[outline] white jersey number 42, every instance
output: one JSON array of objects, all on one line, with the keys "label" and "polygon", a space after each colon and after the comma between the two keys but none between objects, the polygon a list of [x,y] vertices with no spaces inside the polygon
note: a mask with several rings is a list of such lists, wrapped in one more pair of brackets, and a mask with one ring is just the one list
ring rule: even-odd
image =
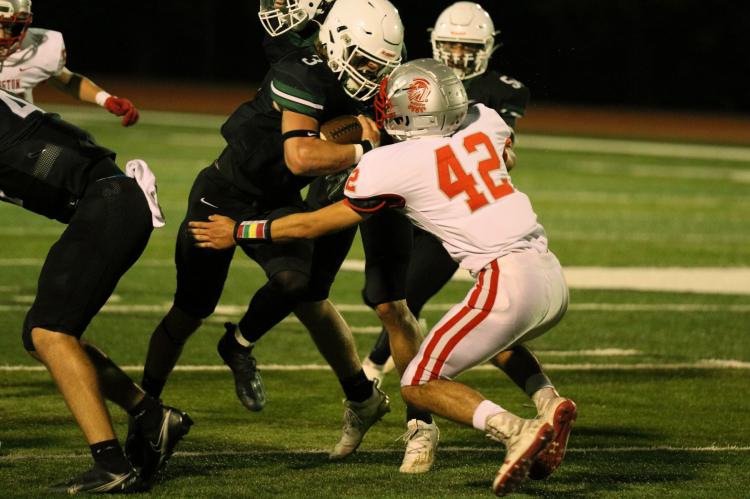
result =
[{"label": "white jersey number 42", "polygon": [[[469,208],[473,212],[489,203],[486,193],[478,190],[475,175],[464,170],[450,145],[446,145],[436,150],[437,172],[440,189],[451,199],[463,193],[467,195],[466,202]],[[478,162],[477,171],[488,193],[496,200],[515,192],[513,187],[505,177],[497,184],[489,173],[495,170],[500,170],[502,164],[490,139],[482,131],[464,137],[463,145],[467,152],[471,154],[477,151],[479,146],[483,146],[489,154],[489,157]]]}]

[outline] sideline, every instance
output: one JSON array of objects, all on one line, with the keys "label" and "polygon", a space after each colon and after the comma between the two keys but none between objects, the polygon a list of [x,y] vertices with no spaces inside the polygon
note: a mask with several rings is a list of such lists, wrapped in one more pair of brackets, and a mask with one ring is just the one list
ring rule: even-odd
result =
[{"label": "sideline", "polygon": [[[575,136],[544,135],[525,133],[519,138],[518,149],[547,150],[574,152],[583,152],[595,154],[613,154],[637,156],[668,157],[745,162],[750,162],[750,147],[715,145],[706,145],[689,143],[590,138]],[[199,129],[210,129],[218,134],[218,130],[227,117],[220,115],[145,110],[141,114],[141,128],[145,125]],[[64,114],[65,119],[73,122],[98,123],[112,123],[112,118],[97,109],[88,109],[83,107],[52,104],[45,106],[48,110]]]}]

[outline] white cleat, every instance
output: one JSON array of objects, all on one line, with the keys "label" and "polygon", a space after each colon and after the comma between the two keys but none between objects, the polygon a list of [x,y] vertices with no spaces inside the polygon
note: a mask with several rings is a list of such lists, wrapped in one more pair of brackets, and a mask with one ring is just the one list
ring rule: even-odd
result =
[{"label": "white cleat", "polygon": [[381,384],[386,374],[395,368],[395,364],[392,357],[389,357],[385,364],[378,364],[374,362],[368,357],[362,363],[362,367],[367,378],[373,380],[379,380]]},{"label": "white cleat", "polygon": [[370,398],[362,402],[355,402],[348,400],[344,400],[345,409],[344,414],[342,435],[340,440],[329,454],[329,460],[340,460],[350,455],[357,449],[368,429],[390,411],[390,402],[388,396],[379,389],[379,381],[375,380],[373,384],[373,392]]},{"label": "white cleat", "polygon": [[504,443],[506,447],[506,454],[505,459],[498,471],[492,485],[493,492],[499,496],[503,496],[515,490],[527,477],[532,464],[539,454],[545,450],[554,437],[553,426],[539,419],[518,419],[512,424],[505,424],[502,415],[497,415],[487,419],[486,428],[492,438]]},{"label": "white cleat", "polygon": [[539,414],[538,419],[553,426],[555,435],[549,447],[539,454],[530,469],[529,478],[537,480],[546,478],[559,467],[564,458],[568,440],[572,427],[577,417],[577,406],[572,400],[562,397],[556,397],[547,402]]},{"label": "white cleat", "polygon": [[401,437],[406,444],[406,448],[403,460],[399,470],[402,473],[424,473],[430,470],[434,463],[436,451],[439,439],[439,429],[435,423],[426,423],[416,419],[412,419],[407,422],[407,432]]}]

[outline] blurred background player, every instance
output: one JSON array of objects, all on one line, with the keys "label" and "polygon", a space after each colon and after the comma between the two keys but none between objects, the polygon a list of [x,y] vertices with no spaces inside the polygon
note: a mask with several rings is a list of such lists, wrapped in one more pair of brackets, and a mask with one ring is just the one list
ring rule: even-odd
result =
[{"label": "blurred background player", "polygon": [[[71,494],[80,492],[127,492],[139,489],[159,471],[192,423],[186,414],[147,395],[105,355],[94,346],[80,340],[85,329],[110,296],[120,278],[137,260],[146,246],[154,225],[163,225],[155,194],[155,181],[146,164],[138,159],[127,163],[128,177],[115,165],[113,152],[96,144],[88,133],[49,114],[22,99],[0,90],[0,200],[16,204],[30,211],[68,224],[58,241],[50,248],[39,277],[36,296],[23,324],[23,342],[27,352],[46,366],[88,442],[95,463],[92,469],[52,489]],[[135,421],[132,438],[132,451],[126,458],[114,432],[103,398],[108,399],[125,409]],[[140,477],[132,465],[139,467]]]},{"label": "blurred background player", "polygon": [[[217,252],[196,248],[186,229],[188,220],[206,220],[210,214],[219,213],[238,218],[268,216],[290,206],[305,210],[300,191],[317,176],[341,171],[357,163],[365,151],[379,145],[380,135],[373,121],[360,116],[364,140],[357,144],[341,145],[319,139],[319,124],[344,114],[360,115],[363,103],[375,94],[381,79],[400,63],[403,29],[395,8],[385,0],[341,0],[336,4],[366,29],[353,33],[336,24],[318,43],[301,47],[273,63],[254,100],[240,105],[222,126],[221,132],[227,144],[217,160],[198,174],[189,197],[187,214],[179,232],[176,249],[177,285],[173,306],[152,334],[144,369],[143,386],[153,397],[159,397],[187,339],[197,330],[203,319],[212,314],[219,300],[234,251]],[[310,332],[318,348],[338,378],[346,397],[343,434],[329,456],[337,460],[354,452],[368,428],[390,409],[388,397],[364,375],[349,327],[328,299],[329,290],[354,236],[352,232],[327,239],[263,247],[242,247],[243,251],[263,268],[268,280],[253,296],[238,326],[229,324],[217,347],[222,360],[232,369],[238,398],[248,410],[261,410],[265,403],[265,394],[252,352],[257,340],[293,311]]]},{"label": "blurred background player", "polygon": [[55,88],[81,101],[98,104],[117,116],[122,116],[122,126],[132,126],[138,121],[139,113],[130,100],[111,95],[84,76],[70,71],[66,66],[66,50],[61,32],[39,28],[30,28],[33,17],[30,0],[0,0],[0,88],[20,97],[29,102],[33,102],[33,89],[40,83],[45,81]]},{"label": "blurred background player", "polygon": [[[259,16],[269,36],[264,41],[266,54],[272,64],[283,54],[325,41],[326,58],[331,67],[341,75],[353,73],[353,79],[367,86],[368,92],[374,93],[372,82],[366,83],[350,69],[367,60],[367,54],[377,54],[378,47],[369,41],[372,31],[355,29],[362,21],[358,18],[368,10],[353,2],[338,1],[331,9],[332,2],[306,2],[301,4],[294,0],[262,1]],[[410,222],[399,213],[387,211],[370,218],[359,227],[365,254],[365,286],[363,296],[367,303],[374,308],[383,325],[382,341],[387,344],[393,342],[397,367],[402,371],[418,350],[421,337],[419,326],[406,305],[407,273],[412,245],[412,227]],[[406,416],[407,430],[403,437],[406,447],[400,471],[406,473],[424,473],[433,465],[439,433],[429,413],[407,405]],[[311,208],[320,208],[343,198],[343,186],[352,168],[317,178],[310,185],[306,201]],[[350,235],[356,228],[333,235],[329,235],[316,242],[316,248],[325,249],[341,256],[338,260],[339,267],[352,242]],[[322,34],[317,36],[318,24],[322,16],[329,9],[321,28]],[[353,49],[348,40],[357,39],[358,49]],[[362,66],[362,73],[367,79],[368,68]],[[382,24],[386,26],[393,21],[386,17]],[[406,51],[402,44],[401,55],[403,61]],[[369,95],[365,101],[371,105]]]},{"label": "blurred background player", "polygon": [[545,450],[553,444],[553,437],[567,440],[576,412],[575,403],[548,389],[537,395],[545,400],[544,410],[534,419],[521,419],[453,378],[518,342],[529,340],[548,331],[562,319],[568,305],[568,290],[558,259],[548,250],[545,230],[539,223],[527,196],[513,187],[506,165],[513,157],[508,150],[511,130],[495,111],[479,103],[469,109],[466,91],[454,73],[435,59],[421,59],[404,64],[390,76],[379,97],[386,132],[401,142],[369,153],[349,177],[345,190],[347,200],[314,212],[292,215],[278,219],[241,222],[263,227],[247,235],[235,233],[235,221],[215,216],[210,223],[190,223],[198,244],[212,248],[232,247],[234,243],[311,238],[355,224],[380,211],[390,208],[403,210],[413,222],[441,239],[454,259],[475,277],[475,284],[462,303],[455,305],[430,332],[401,379],[403,398],[409,403],[488,433],[507,447],[506,457],[493,482],[493,491],[502,496],[513,490],[526,478],[533,463],[556,468],[562,459],[562,449]]}]

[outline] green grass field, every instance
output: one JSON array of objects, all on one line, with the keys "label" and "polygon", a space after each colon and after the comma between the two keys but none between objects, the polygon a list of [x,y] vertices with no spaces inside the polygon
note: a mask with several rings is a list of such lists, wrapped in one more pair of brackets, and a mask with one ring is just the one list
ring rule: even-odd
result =
[{"label": "green grass field", "polygon": [[[544,482],[526,482],[516,495],[541,497],[747,497],[750,480],[750,401],[750,293],[687,293],[666,285],[664,291],[572,287],[571,309],[558,328],[532,343],[561,392],[577,401],[580,413],[563,467]],[[502,449],[474,430],[440,419],[441,439],[437,465],[423,476],[400,476],[404,412],[396,375],[390,374],[384,383],[394,410],[369,432],[359,452],[346,463],[328,464],[325,453],[339,437],[342,392],[300,324],[285,320],[255,348],[268,390],[268,406],[260,413],[248,413],[235,398],[229,370],[222,369],[215,347],[225,319],[237,319],[263,278],[258,268],[241,254],[236,259],[218,311],[189,342],[180,363],[186,369],[175,372],[163,395],[166,403],[188,410],[196,423],[150,495],[160,497],[491,497],[490,483],[503,457]],[[750,266],[750,149],[673,144],[654,149],[646,143],[611,144],[601,149],[574,137],[566,141],[520,135],[514,184],[529,195],[550,239],[550,245],[566,268],[611,267],[711,267],[722,281]],[[88,468],[90,459],[85,442],[50,379],[24,352],[19,338],[24,315],[34,295],[39,267],[63,226],[5,204],[0,215],[0,497],[46,497],[45,487]],[[114,119],[97,109],[62,107],[63,116],[91,131],[100,143],[118,151],[120,164],[133,157],[145,158],[159,178],[159,196],[169,224],[154,233],[142,260],[123,278],[107,308],[93,322],[86,334],[139,380],[149,335],[169,306],[174,288],[173,243],[194,175],[217,155],[223,143],[218,131],[222,117],[143,112],[141,124],[122,130]],[[360,303],[361,272],[341,271],[332,296],[353,328],[362,355],[372,346],[378,319]],[[527,417],[534,414],[527,398],[496,370],[474,369],[461,377],[502,405]],[[469,285],[455,280],[435,298],[423,317],[433,325],[449,305],[462,299]],[[111,408],[119,437],[125,436],[126,417],[118,407]],[[348,258],[363,259],[358,243]]]}]

